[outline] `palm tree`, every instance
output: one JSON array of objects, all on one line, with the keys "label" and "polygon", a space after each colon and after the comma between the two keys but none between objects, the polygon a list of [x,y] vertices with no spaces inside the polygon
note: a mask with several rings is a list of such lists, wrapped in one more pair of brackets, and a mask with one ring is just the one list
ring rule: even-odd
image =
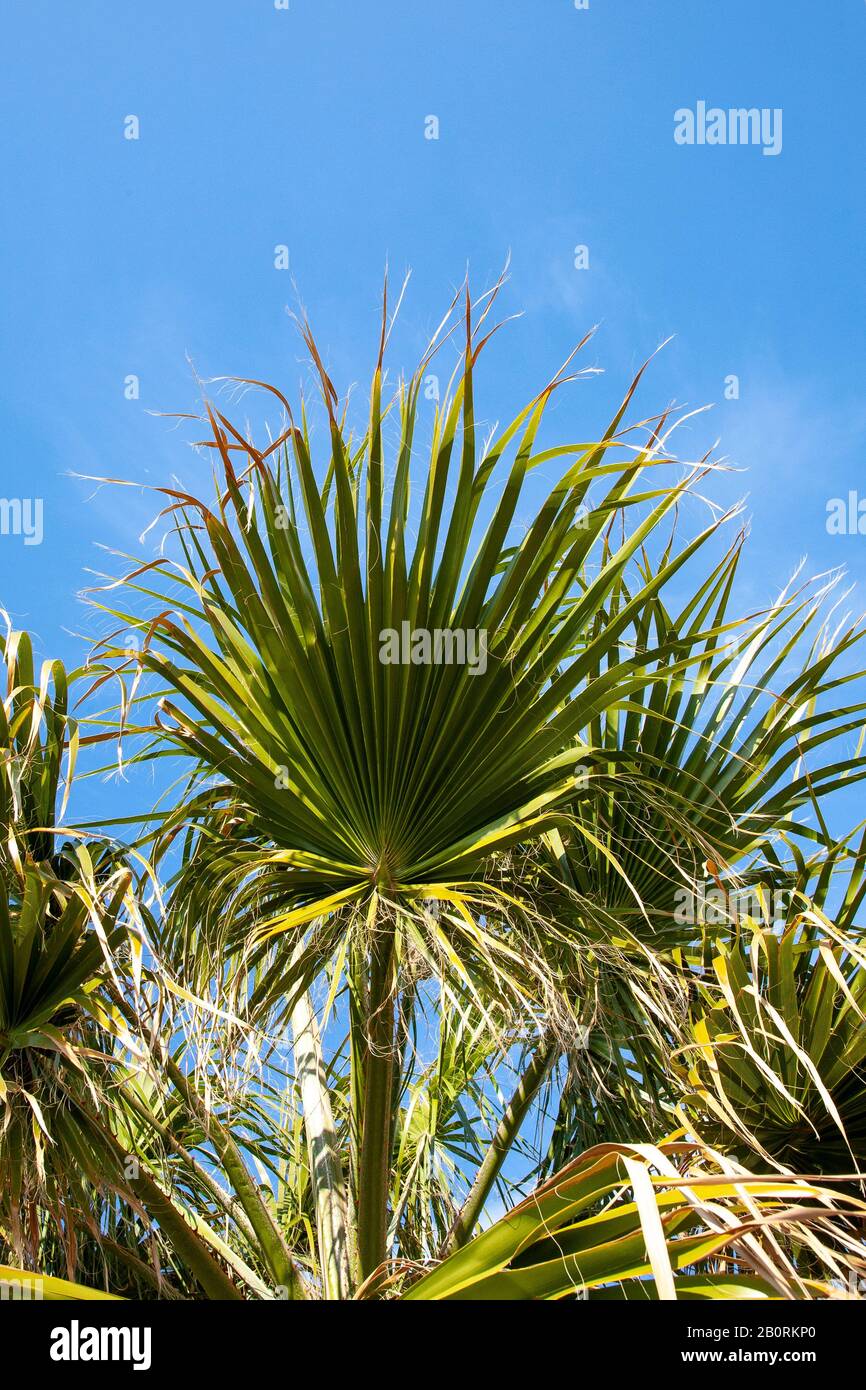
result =
[{"label": "palm tree", "polygon": [[[758,903],[821,908],[837,872],[859,861],[845,839],[834,846],[822,808],[833,794],[863,778],[863,757],[843,742],[862,726],[863,703],[846,703],[839,693],[859,678],[849,659],[861,637],[859,625],[830,628],[836,580],[786,589],[769,609],[742,620],[731,615],[731,596],[744,538],[740,537],[676,614],[655,598],[636,624],[630,642],[645,647],[675,636],[696,653],[692,675],[659,662],[652,682],[624,709],[603,711],[588,739],[579,796],[573,800],[569,831],[546,836],[547,855],[535,857],[547,915],[571,917],[596,960],[589,1017],[598,1020],[583,1049],[572,1058],[573,1080],[560,1097],[558,1119],[544,1170],[550,1172],[598,1139],[652,1139],[674,1121],[681,1090],[676,1059],[692,1040],[696,982],[713,975],[712,957]],[[851,880],[840,930],[850,933],[862,896],[859,871]]]},{"label": "palm tree", "polygon": [[746,917],[732,933],[717,936],[715,960],[693,1008],[690,1045],[682,1056],[687,1069],[682,1105],[694,1126],[715,1145],[739,1154],[753,1169],[855,1175],[866,1170],[866,1036],[864,1002],[866,952],[861,932],[851,929],[852,905],[862,896],[862,844],[834,922],[822,910],[832,878],[826,872],[811,898],[798,889],[788,896],[782,921]]},{"label": "palm tree", "polygon": [[[824,625],[826,586],[787,591],[768,611],[740,620],[728,612],[742,537],[674,608],[666,594],[683,583],[722,524],[717,517],[692,541],[656,540],[703,470],[666,483],[668,419],[623,426],[636,382],[599,443],[540,444],[546,403],[567,381],[567,365],[506,430],[478,442],[473,383],[490,296],[476,325],[467,299],[463,361],[435,422],[420,508],[410,500],[423,374],[453,330],[446,322],[415,375],[383,406],[384,321],[367,428],[354,440],[308,330],[305,338],[320,376],[330,447],[319,469],[306,412],[273,443],[260,451],[208,404],[219,483],[213,503],[170,491],[176,548],[125,577],[145,601],[115,611],[144,638],[136,661],[109,641],[85,702],[110,674],[134,675],[115,727],[70,719],[67,675],[56,661],[36,676],[28,637],[9,632],[0,736],[0,1174],[0,1278],[56,1296],[284,1298],[826,1297],[844,1268],[860,1268],[863,947],[854,921],[863,895],[863,849],[829,835],[824,803],[865,765],[839,742],[859,730],[864,705],[840,703],[859,629]],[[77,754],[134,728],[151,735],[138,759],[181,755],[182,791],[133,847],[64,822]],[[562,476],[537,504],[526,481],[548,464]],[[788,893],[783,925],[754,908]],[[387,478],[384,441],[393,422],[397,461]],[[495,1195],[515,1210],[489,1224]]]},{"label": "palm tree", "polygon": [[[780,851],[794,837],[824,837],[821,800],[864,770],[859,755],[814,767],[816,752],[861,724],[863,706],[822,708],[852,676],[835,674],[858,632],[825,635],[776,695],[772,686],[818,621],[823,593],[795,592],[747,621],[727,616],[741,539],[674,614],[665,599],[727,519],[716,515],[688,542],[657,538],[710,465],[670,478],[669,417],[623,425],[641,374],[598,442],[543,446],[545,407],[569,379],[570,361],[506,428],[481,441],[475,415],[475,374],[495,293],[441,326],[415,374],[384,404],[385,312],[366,428],[355,438],[307,326],[303,334],[319,378],[328,449],[318,465],[309,417],[269,387],[286,416],[277,438],[259,449],[210,401],[205,410],[217,480],[212,501],[164,488],[173,531],[167,551],[111,580],[97,604],[140,638],[134,660],[116,637],[102,643],[104,672],[133,678],[120,714],[124,732],[148,737],[136,760],[179,754],[185,784],[150,832],[153,867],[170,878],[165,911],[142,909],[164,1021],[158,1046],[161,1101],[196,1119],[230,1186],[219,1198],[198,1178],[195,1228],[208,1230],[214,1203],[235,1222],[222,1260],[251,1291],[268,1281],[332,1297],[389,1295],[411,1285],[413,1297],[444,1297],[454,1270],[522,1269],[524,1257],[506,1238],[472,1237],[497,1184],[507,1193],[524,1126],[553,1096],[559,1111],[548,1164],[570,1160],[580,1194],[555,1217],[588,1221],[561,1257],[541,1248],[544,1277],[497,1280],[521,1296],[551,1296],[633,1280],[636,1292],[718,1288],[720,1271],[747,1295],[756,1279],[801,1289],[781,1244],[732,1270],[729,1249],[743,1192],[784,1230],[793,1200],[808,1231],[834,1223],[833,1249],[843,1248],[851,1202],[785,1178],[751,1182],[731,1157],[711,1157],[693,1140],[636,1154],[625,1140],[669,1135],[682,1094],[675,1068],[711,958],[700,920],[677,920],[678,894],[718,880],[724,904],[737,886],[792,874]],[[412,502],[422,384],[431,360],[462,323],[465,347],[448,396],[435,415],[420,505]],[[593,1281],[575,1279],[588,1260],[599,1210],[623,1236],[624,1263],[599,1261]],[[693,1196],[696,1174],[730,1207],[721,1232]],[[173,1169],[205,1166],[166,1129]],[[517,1212],[553,1221],[544,1185]],[[527,484],[549,467],[559,478],[539,503]],[[619,1142],[616,1152],[573,1157],[593,1137]],[[412,1284],[419,1264],[446,1255],[442,1271]],[[804,806],[818,813],[817,833],[798,814]],[[323,1026],[345,1039],[325,1047]],[[494,1117],[488,1145],[478,1122]],[[513,1094],[501,1086],[516,1063]],[[280,1040],[290,1029],[293,1064]]]},{"label": "palm tree", "polygon": [[[80,740],[78,727],[68,714],[69,681],[60,662],[46,663],[36,684],[30,638],[11,630],[3,643],[7,696],[0,711],[0,814],[0,1108],[0,1244],[17,1260],[15,1269],[4,1265],[1,1278],[29,1281],[31,1273],[55,1264],[66,1273],[83,1272],[134,1293],[154,1280],[154,1271],[141,1251],[129,1218],[135,1211],[157,1222],[212,1297],[234,1296],[233,1285],[149,1169],[129,1166],[130,1150],[118,1121],[116,1093],[119,1052],[143,1056],[110,997],[134,971],[127,927],[131,873],[109,841],[64,834],[60,828]],[[70,1298],[70,1282],[49,1275],[44,1296]],[[62,782],[66,781],[61,806],[56,804]]]}]

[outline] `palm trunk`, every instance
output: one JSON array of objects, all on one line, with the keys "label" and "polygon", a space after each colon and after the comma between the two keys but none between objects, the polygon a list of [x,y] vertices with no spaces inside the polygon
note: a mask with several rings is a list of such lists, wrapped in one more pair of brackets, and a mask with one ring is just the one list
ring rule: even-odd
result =
[{"label": "palm trunk", "polygon": [[[167,1075],[182,1097],[187,1107],[199,1120],[212,1142],[225,1172],[233,1187],[238,1202],[261,1245],[262,1254],[276,1285],[285,1289],[288,1301],[303,1300],[307,1296],[303,1282],[279,1228],[273,1219],[230,1131],[209,1111],[192,1083],[165,1050],[161,1059]],[[111,997],[132,1027],[140,1025],[137,1015],[118,991],[111,988]]]},{"label": "palm trunk", "polygon": [[230,1131],[209,1111],[188,1079],[169,1057],[163,1058],[167,1073],[193,1113],[198,1117],[210,1139],[236,1194],[237,1198],[260,1242],[264,1258],[277,1285],[285,1289],[288,1300],[306,1299],[304,1285],[280,1231],[267,1208],[260,1192],[246,1165]]},{"label": "palm trunk", "polygon": [[[137,1176],[128,1180],[128,1185],[148,1218],[158,1224],[211,1300],[240,1301],[244,1297],[212,1253],[199,1233],[193,1228],[176,1207],[170,1197],[144,1168],[140,1167]],[[123,1173],[128,1157],[117,1139],[97,1118],[79,1109],[79,1121],[97,1144],[102,1146],[103,1173],[119,1195],[129,1200],[125,1186],[114,1180],[114,1175]]]},{"label": "palm trunk", "polygon": [[393,1090],[395,1035],[394,1004],[394,928],[377,926],[370,954],[370,973],[364,1034],[363,1116],[358,1173],[358,1260],[361,1281],[368,1278],[385,1259],[387,1251],[387,1224],[392,1122],[391,1110]]},{"label": "palm trunk", "polygon": [[318,1024],[308,994],[304,992],[291,1012],[297,1075],[300,1087],[310,1167],[311,1182],[316,1206],[316,1225],[323,1292],[326,1299],[343,1300],[351,1296],[347,1226],[346,1197],[342,1167],[327,1085]]},{"label": "palm trunk", "polygon": [[168,1126],[160,1122],[156,1117],[129,1089],[124,1092],[124,1101],[163,1141],[168,1149],[177,1154],[195,1175],[197,1180],[221,1209],[234,1223],[250,1245],[255,1246],[255,1233],[235,1195],[223,1187],[213,1176],[176,1137]]},{"label": "palm trunk", "polygon": [[172,1245],[192,1271],[211,1300],[241,1300],[242,1295],[211,1253],[200,1235],[192,1228],[155,1181],[142,1169],[132,1184],[149,1217],[155,1219],[168,1236]]},{"label": "palm trunk", "polygon": [[501,1118],[473,1185],[444,1242],[440,1252],[441,1258],[445,1258],[466,1243],[473,1231],[506,1157],[518,1134],[527,1113],[551,1066],[555,1056],[555,1048],[548,1042],[541,1041],[519,1082],[510,1102]]}]

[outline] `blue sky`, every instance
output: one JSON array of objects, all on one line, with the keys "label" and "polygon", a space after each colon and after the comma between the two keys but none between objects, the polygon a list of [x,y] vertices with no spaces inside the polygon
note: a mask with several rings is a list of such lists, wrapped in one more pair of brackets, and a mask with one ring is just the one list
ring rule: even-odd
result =
[{"label": "blue sky", "polygon": [[[208,467],[154,411],[196,409],[193,372],[270,378],[293,395],[309,373],[285,306],[306,305],[339,389],[366,379],[374,350],[382,269],[414,271],[396,344],[397,367],[410,365],[468,266],[480,291],[512,257],[503,310],[522,314],[489,353],[480,406],[492,419],[514,414],[594,322],[602,326],[584,361],[606,371],[556,403],[555,425],[565,439],[598,432],[637,364],[672,333],[640,396],[641,414],[669,403],[716,404],[679,442],[688,456],[714,442],[749,474],[718,479],[721,500],[749,492],[754,535],[742,582],[744,604],[771,599],[803,553],[817,571],[844,563],[858,581],[866,577],[866,538],[826,534],[826,501],[862,487],[866,412],[863,373],[865,195],[862,84],[866,35],[864,0],[729,0],[723,5],[677,0],[533,0],[441,0],[437,5],[294,0],[282,11],[269,0],[152,0],[147,4],[78,2],[72,7],[17,5],[4,18],[0,235],[8,315],[0,352],[5,456],[0,495],[44,499],[44,543],[0,536],[0,604],[34,633],[41,651],[74,663],[84,651],[72,633],[94,629],[75,595],[100,557],[95,541],[134,551],[155,504],[137,491],[94,490],[71,473],[200,484]],[[678,146],[674,112],[697,105],[782,109],[783,149],[773,158],[754,146]],[[274,269],[275,246],[289,247],[290,272]],[[129,374],[140,378],[140,399],[124,398]],[[723,398],[728,376],[739,377],[739,400]],[[141,123],[137,141],[123,138],[128,115]],[[574,268],[577,245],[588,246],[589,269]],[[439,139],[425,139],[427,117],[438,117]]]}]

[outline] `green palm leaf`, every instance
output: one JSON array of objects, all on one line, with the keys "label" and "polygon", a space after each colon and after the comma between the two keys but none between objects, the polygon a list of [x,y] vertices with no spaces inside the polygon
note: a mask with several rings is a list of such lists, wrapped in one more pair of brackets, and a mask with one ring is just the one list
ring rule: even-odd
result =
[{"label": "green palm leaf", "polygon": [[4,1297],[27,1300],[66,1301],[118,1301],[117,1296],[112,1294],[63,1279],[0,1265],[0,1286],[4,1291]]},{"label": "green palm leaf", "polygon": [[[556,1300],[566,1298],[805,1298],[831,1295],[839,1248],[854,1247],[854,1231],[846,1222],[846,1209],[854,1216],[864,1205],[852,1199],[849,1203],[805,1180],[758,1179],[730,1162],[718,1164],[689,1144],[666,1143],[656,1146],[598,1145],[551,1178],[530,1197],[414,1284],[402,1296],[408,1300]],[[807,1284],[798,1278],[772,1233],[795,1220],[800,1237],[824,1263],[824,1277]],[[838,1241],[836,1257],[830,1249],[830,1241]]]}]

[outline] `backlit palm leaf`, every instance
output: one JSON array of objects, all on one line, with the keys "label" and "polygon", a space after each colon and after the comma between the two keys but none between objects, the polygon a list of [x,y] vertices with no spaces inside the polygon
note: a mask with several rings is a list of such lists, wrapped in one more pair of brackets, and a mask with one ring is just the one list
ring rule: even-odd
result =
[{"label": "backlit palm leaf", "polygon": [[[586,1152],[496,1223],[409,1288],[406,1300],[555,1300],[572,1298],[675,1299],[809,1298],[833,1295],[832,1280],[840,1274],[843,1249],[856,1250],[856,1222],[866,1207],[851,1198],[848,1221],[833,1193],[807,1181],[757,1179],[731,1162],[718,1163],[693,1145],[667,1143],[656,1146],[600,1145]],[[792,1226],[813,1251],[824,1276],[807,1283],[799,1279],[783,1248],[786,1228]]]}]

